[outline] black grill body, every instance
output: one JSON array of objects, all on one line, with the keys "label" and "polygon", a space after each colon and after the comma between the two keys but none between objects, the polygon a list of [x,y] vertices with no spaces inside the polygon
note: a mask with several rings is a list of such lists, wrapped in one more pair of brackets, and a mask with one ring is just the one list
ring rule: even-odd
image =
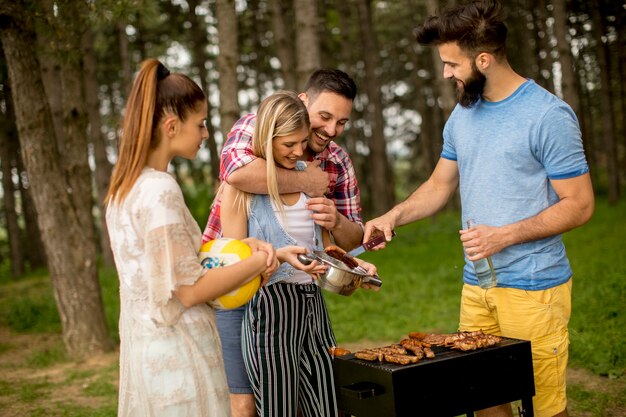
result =
[{"label": "black grill body", "polygon": [[498,345],[473,351],[465,352],[434,346],[435,358],[421,360],[415,364],[406,365],[372,362],[356,359],[353,354],[335,358],[333,367],[339,407],[345,414],[360,417],[388,417],[445,416],[472,415],[474,411],[517,400],[522,400],[522,407],[519,411],[521,417],[533,417],[532,398],[535,393],[530,342],[503,337]]}]

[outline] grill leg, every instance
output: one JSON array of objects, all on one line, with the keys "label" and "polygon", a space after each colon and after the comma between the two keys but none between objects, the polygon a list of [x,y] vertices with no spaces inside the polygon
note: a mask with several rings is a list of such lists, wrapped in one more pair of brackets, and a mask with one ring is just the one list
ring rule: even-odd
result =
[{"label": "grill leg", "polygon": [[518,406],[518,412],[520,417],[534,417],[534,414],[532,402],[532,398],[530,397],[526,397],[522,399],[522,406],[520,409]]}]

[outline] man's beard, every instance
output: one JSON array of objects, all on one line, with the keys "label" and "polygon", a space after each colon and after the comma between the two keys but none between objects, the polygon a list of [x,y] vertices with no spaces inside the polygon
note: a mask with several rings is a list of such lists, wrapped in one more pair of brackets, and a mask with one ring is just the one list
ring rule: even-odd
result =
[{"label": "man's beard", "polygon": [[477,68],[473,62],[472,65],[472,75],[464,82],[462,87],[457,86],[457,98],[461,106],[465,108],[470,108],[481,98],[486,81],[485,77]]}]

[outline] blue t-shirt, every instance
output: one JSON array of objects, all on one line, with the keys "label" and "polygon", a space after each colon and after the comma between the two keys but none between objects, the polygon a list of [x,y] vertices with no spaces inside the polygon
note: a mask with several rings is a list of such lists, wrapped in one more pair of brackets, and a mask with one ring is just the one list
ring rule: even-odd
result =
[{"label": "blue t-shirt", "polygon": [[[534,216],[559,200],[549,181],[580,176],[589,171],[584,153],[579,125],[575,114],[567,104],[531,80],[527,80],[510,96],[499,102],[479,101],[470,109],[457,105],[445,125],[442,157],[457,162],[459,171],[463,229],[470,217],[478,224],[500,226],[513,223]],[[572,274],[561,236],[556,235],[545,239],[511,246],[492,256],[499,286],[533,290],[547,289],[566,282]],[[477,281],[470,261],[465,257],[464,282],[476,285]]]}]

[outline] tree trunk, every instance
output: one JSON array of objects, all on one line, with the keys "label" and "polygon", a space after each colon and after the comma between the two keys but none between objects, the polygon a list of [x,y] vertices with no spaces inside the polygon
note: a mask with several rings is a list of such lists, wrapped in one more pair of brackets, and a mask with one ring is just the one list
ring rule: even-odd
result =
[{"label": "tree trunk", "polygon": [[217,20],[219,53],[217,57],[217,65],[219,73],[219,80],[221,131],[225,142],[229,131],[240,116],[240,108],[238,102],[238,93],[237,68],[239,60],[237,17],[234,0],[216,0],[216,16]]},{"label": "tree trunk", "polygon": [[281,71],[284,82],[284,89],[298,92],[304,85],[297,85],[296,80],[294,49],[292,31],[285,23],[285,16],[287,12],[288,3],[280,0],[269,0],[269,5],[271,9],[271,17],[277,53],[279,59],[281,63]]},{"label": "tree trunk", "polygon": [[[454,107],[456,104],[456,99],[453,88],[453,84],[443,78],[443,64],[439,55],[437,47],[430,47],[436,76],[434,78],[437,87],[440,106],[444,114],[444,120],[447,120]],[[432,16],[438,12],[438,0],[427,0],[427,13]]]},{"label": "tree trunk", "polygon": [[372,195],[378,197],[372,200],[373,215],[377,216],[383,214],[393,206],[395,199],[395,188],[393,184],[393,174],[388,159],[384,129],[384,122],[382,112],[382,99],[379,82],[375,82],[378,78],[376,72],[379,67],[376,40],[373,32],[371,10],[369,0],[358,0],[358,12],[363,44],[362,54],[365,65],[365,88],[367,92],[368,100],[367,113],[371,126],[370,147],[370,164],[372,180]]},{"label": "tree trunk", "polygon": [[534,42],[532,51],[528,48],[524,48],[533,54],[534,68],[537,71],[529,74],[536,83],[547,90],[551,90],[546,79],[543,75],[543,60],[542,56],[543,52],[542,47],[544,45],[543,38],[547,36],[545,28],[545,20],[542,20],[540,14],[545,13],[544,11],[539,12],[538,0],[530,0],[530,5],[529,12],[532,17],[532,27],[528,28],[526,32],[528,36],[533,38]]},{"label": "tree trunk", "polygon": [[[415,105],[416,109],[420,115],[421,121],[418,135],[416,139],[420,146],[414,146],[414,153],[418,154],[421,148],[422,164],[418,163],[412,164],[412,175],[416,182],[423,182],[433,171],[438,158],[435,152],[436,147],[435,142],[439,141],[443,127],[435,124],[434,112],[439,113],[440,109],[437,104],[437,100],[429,100],[428,91],[433,91],[433,88],[427,88],[426,82],[416,74],[414,78],[415,94]],[[432,61],[430,54],[427,56],[414,54],[415,68],[428,68],[432,69]],[[428,105],[429,102],[433,102],[433,106]]]},{"label": "tree trunk", "polygon": [[56,42],[49,37],[45,42],[38,38],[39,44],[40,57],[45,59],[40,59],[41,76],[49,102],[54,128],[54,136],[58,141],[63,142],[64,138],[63,126],[62,103],[62,86],[59,82],[61,67],[52,55],[53,48],[56,49]]},{"label": "tree trunk", "polygon": [[[520,30],[521,44],[519,44],[520,54],[526,66],[525,71],[526,76],[534,80],[542,86],[540,77],[538,47],[539,41],[538,35],[539,31],[539,26],[533,15],[532,11],[534,7],[535,0],[522,0],[523,7],[520,7]],[[531,43],[529,46],[529,39]]]},{"label": "tree trunk", "polygon": [[[583,146],[588,165],[591,167],[590,172],[592,183],[596,185],[597,177],[597,171],[595,168],[597,165],[596,148],[593,131],[593,126],[592,111],[587,110],[581,112],[579,116],[579,122],[583,139]],[[577,77],[577,84],[576,85],[580,101],[581,109],[592,109],[591,101],[588,92],[583,87],[583,80]]]},{"label": "tree trunk", "polygon": [[[113,346],[106,330],[97,272],[95,246],[93,239],[93,221],[85,221],[91,218],[91,212],[84,213],[85,208],[74,196],[85,188],[69,181],[59,161],[78,157],[73,153],[65,153],[61,156],[54,140],[49,139],[54,130],[50,110],[44,90],[38,60],[34,50],[35,38],[31,23],[27,19],[22,1],[3,2],[0,8],[0,33],[5,52],[14,101],[17,127],[41,231],[49,262],[50,274],[63,329],[63,339],[68,353],[74,357],[82,357],[92,353],[110,350]],[[82,177],[82,181],[89,182],[90,175],[84,176],[81,169],[75,169],[71,174]],[[80,145],[74,142],[73,132],[69,128],[68,143],[75,147]],[[82,144],[86,150],[86,142]]]},{"label": "tree trunk", "polygon": [[313,0],[293,0],[293,6],[295,17],[296,37],[296,50],[297,84],[303,88],[310,75],[321,66],[321,58],[318,29],[319,27],[317,9],[317,2]]},{"label": "tree trunk", "polygon": [[550,35],[547,24],[547,9],[546,0],[536,0],[536,7],[533,8],[534,21],[536,22],[538,39],[537,46],[537,54],[539,58],[539,69],[541,76],[539,83],[541,85],[549,91],[554,92],[553,61],[551,52],[552,48],[549,41]]},{"label": "tree trunk", "polygon": [[208,71],[205,63],[209,60],[206,52],[207,40],[206,31],[206,26],[198,17],[195,12],[199,2],[198,0],[188,0],[190,11],[189,20],[191,24],[190,33],[191,33],[192,47],[191,52],[193,65],[197,68],[203,90],[207,96],[207,129],[210,136],[206,142],[209,151],[210,163],[210,172],[211,178],[216,184],[219,180],[219,175],[220,153],[218,152],[215,134],[215,129],[212,123],[212,114],[214,110],[209,99],[210,91],[210,86],[208,82]]},{"label": "tree trunk", "polygon": [[120,63],[123,85],[121,91],[122,97],[126,98],[129,93],[131,88],[132,79],[131,60],[130,62],[129,43],[126,31],[126,22],[121,20],[117,22],[117,30],[119,43],[120,59]]},{"label": "tree trunk", "polygon": [[90,141],[92,145],[95,164],[94,179],[96,188],[99,217],[99,238],[102,260],[102,264],[106,266],[114,266],[114,262],[104,213],[104,199],[108,190],[112,168],[111,164],[108,159],[105,140],[102,134],[102,125],[100,112],[99,87],[97,79],[97,66],[96,57],[93,48],[93,32],[88,28],[83,35],[82,46],[84,57],[84,81],[85,99],[88,117]]},{"label": "tree trunk", "polygon": [[5,78],[0,81],[3,86],[3,95],[2,100],[4,103],[5,112],[1,114],[2,119],[0,123],[0,160],[2,176],[2,183],[4,210],[10,251],[11,270],[11,274],[14,279],[23,275],[25,271],[24,264],[24,256],[21,232],[18,221],[18,215],[16,210],[15,193],[15,187],[12,178],[12,171],[17,165],[17,149],[20,148],[14,144],[17,139],[11,102],[11,94]]},{"label": "tree trunk", "polygon": [[[615,8],[617,17],[614,26],[616,28],[617,38],[613,43],[611,56],[614,56],[615,68],[612,79],[616,82],[617,100],[614,105],[614,111],[616,122],[616,129],[617,131],[616,138],[621,138],[621,143],[617,144],[618,148],[626,149],[626,87],[623,81],[626,80],[626,9],[619,6]],[[618,158],[618,166],[621,167],[621,178],[626,180],[626,156],[624,152],[620,152]]]},{"label": "tree trunk", "polygon": [[[20,190],[24,219],[26,235],[26,242],[28,242],[28,250],[25,251],[26,257],[31,270],[47,267],[47,258],[42,239],[42,234],[39,227],[38,218],[33,199],[30,186],[28,184],[28,175],[24,166],[20,150],[17,150],[17,158]],[[20,144],[18,139],[15,145],[19,148]]]},{"label": "tree trunk", "polygon": [[565,2],[564,0],[553,0],[554,31],[559,55],[559,61],[561,65],[561,72],[562,76],[561,80],[562,96],[563,100],[568,103],[579,117],[581,113],[580,99],[578,95],[574,62],[572,55],[568,33],[569,26]]},{"label": "tree trunk", "polygon": [[[352,110],[349,127],[344,132],[341,138],[341,145],[349,154],[353,164],[361,195],[361,206],[363,210],[362,214],[363,220],[371,216],[371,196],[372,184],[368,174],[369,170],[368,162],[369,156],[358,151],[360,145],[367,146],[364,129],[358,126],[355,120],[364,120],[366,110],[355,104]],[[354,47],[355,42],[360,42],[360,35],[357,27],[353,23],[358,17],[353,0],[334,0],[333,6],[337,8],[340,46],[340,55],[333,60],[338,62],[337,67],[353,77],[357,85],[357,96],[355,103],[360,102],[360,97],[364,96],[361,91],[366,86],[357,79],[358,74],[356,61],[361,59],[360,50]]]},{"label": "tree trunk", "polygon": [[617,162],[617,149],[615,135],[614,124],[612,116],[612,105],[611,86],[609,70],[610,66],[609,56],[606,51],[606,46],[602,39],[604,31],[603,19],[600,13],[600,5],[598,0],[594,0],[591,10],[593,29],[593,34],[595,42],[595,50],[601,82],[601,87],[598,92],[600,96],[600,100],[602,135],[604,139],[604,150],[607,161],[608,175],[608,201],[612,206],[618,202],[620,195],[620,184],[618,167]]}]

